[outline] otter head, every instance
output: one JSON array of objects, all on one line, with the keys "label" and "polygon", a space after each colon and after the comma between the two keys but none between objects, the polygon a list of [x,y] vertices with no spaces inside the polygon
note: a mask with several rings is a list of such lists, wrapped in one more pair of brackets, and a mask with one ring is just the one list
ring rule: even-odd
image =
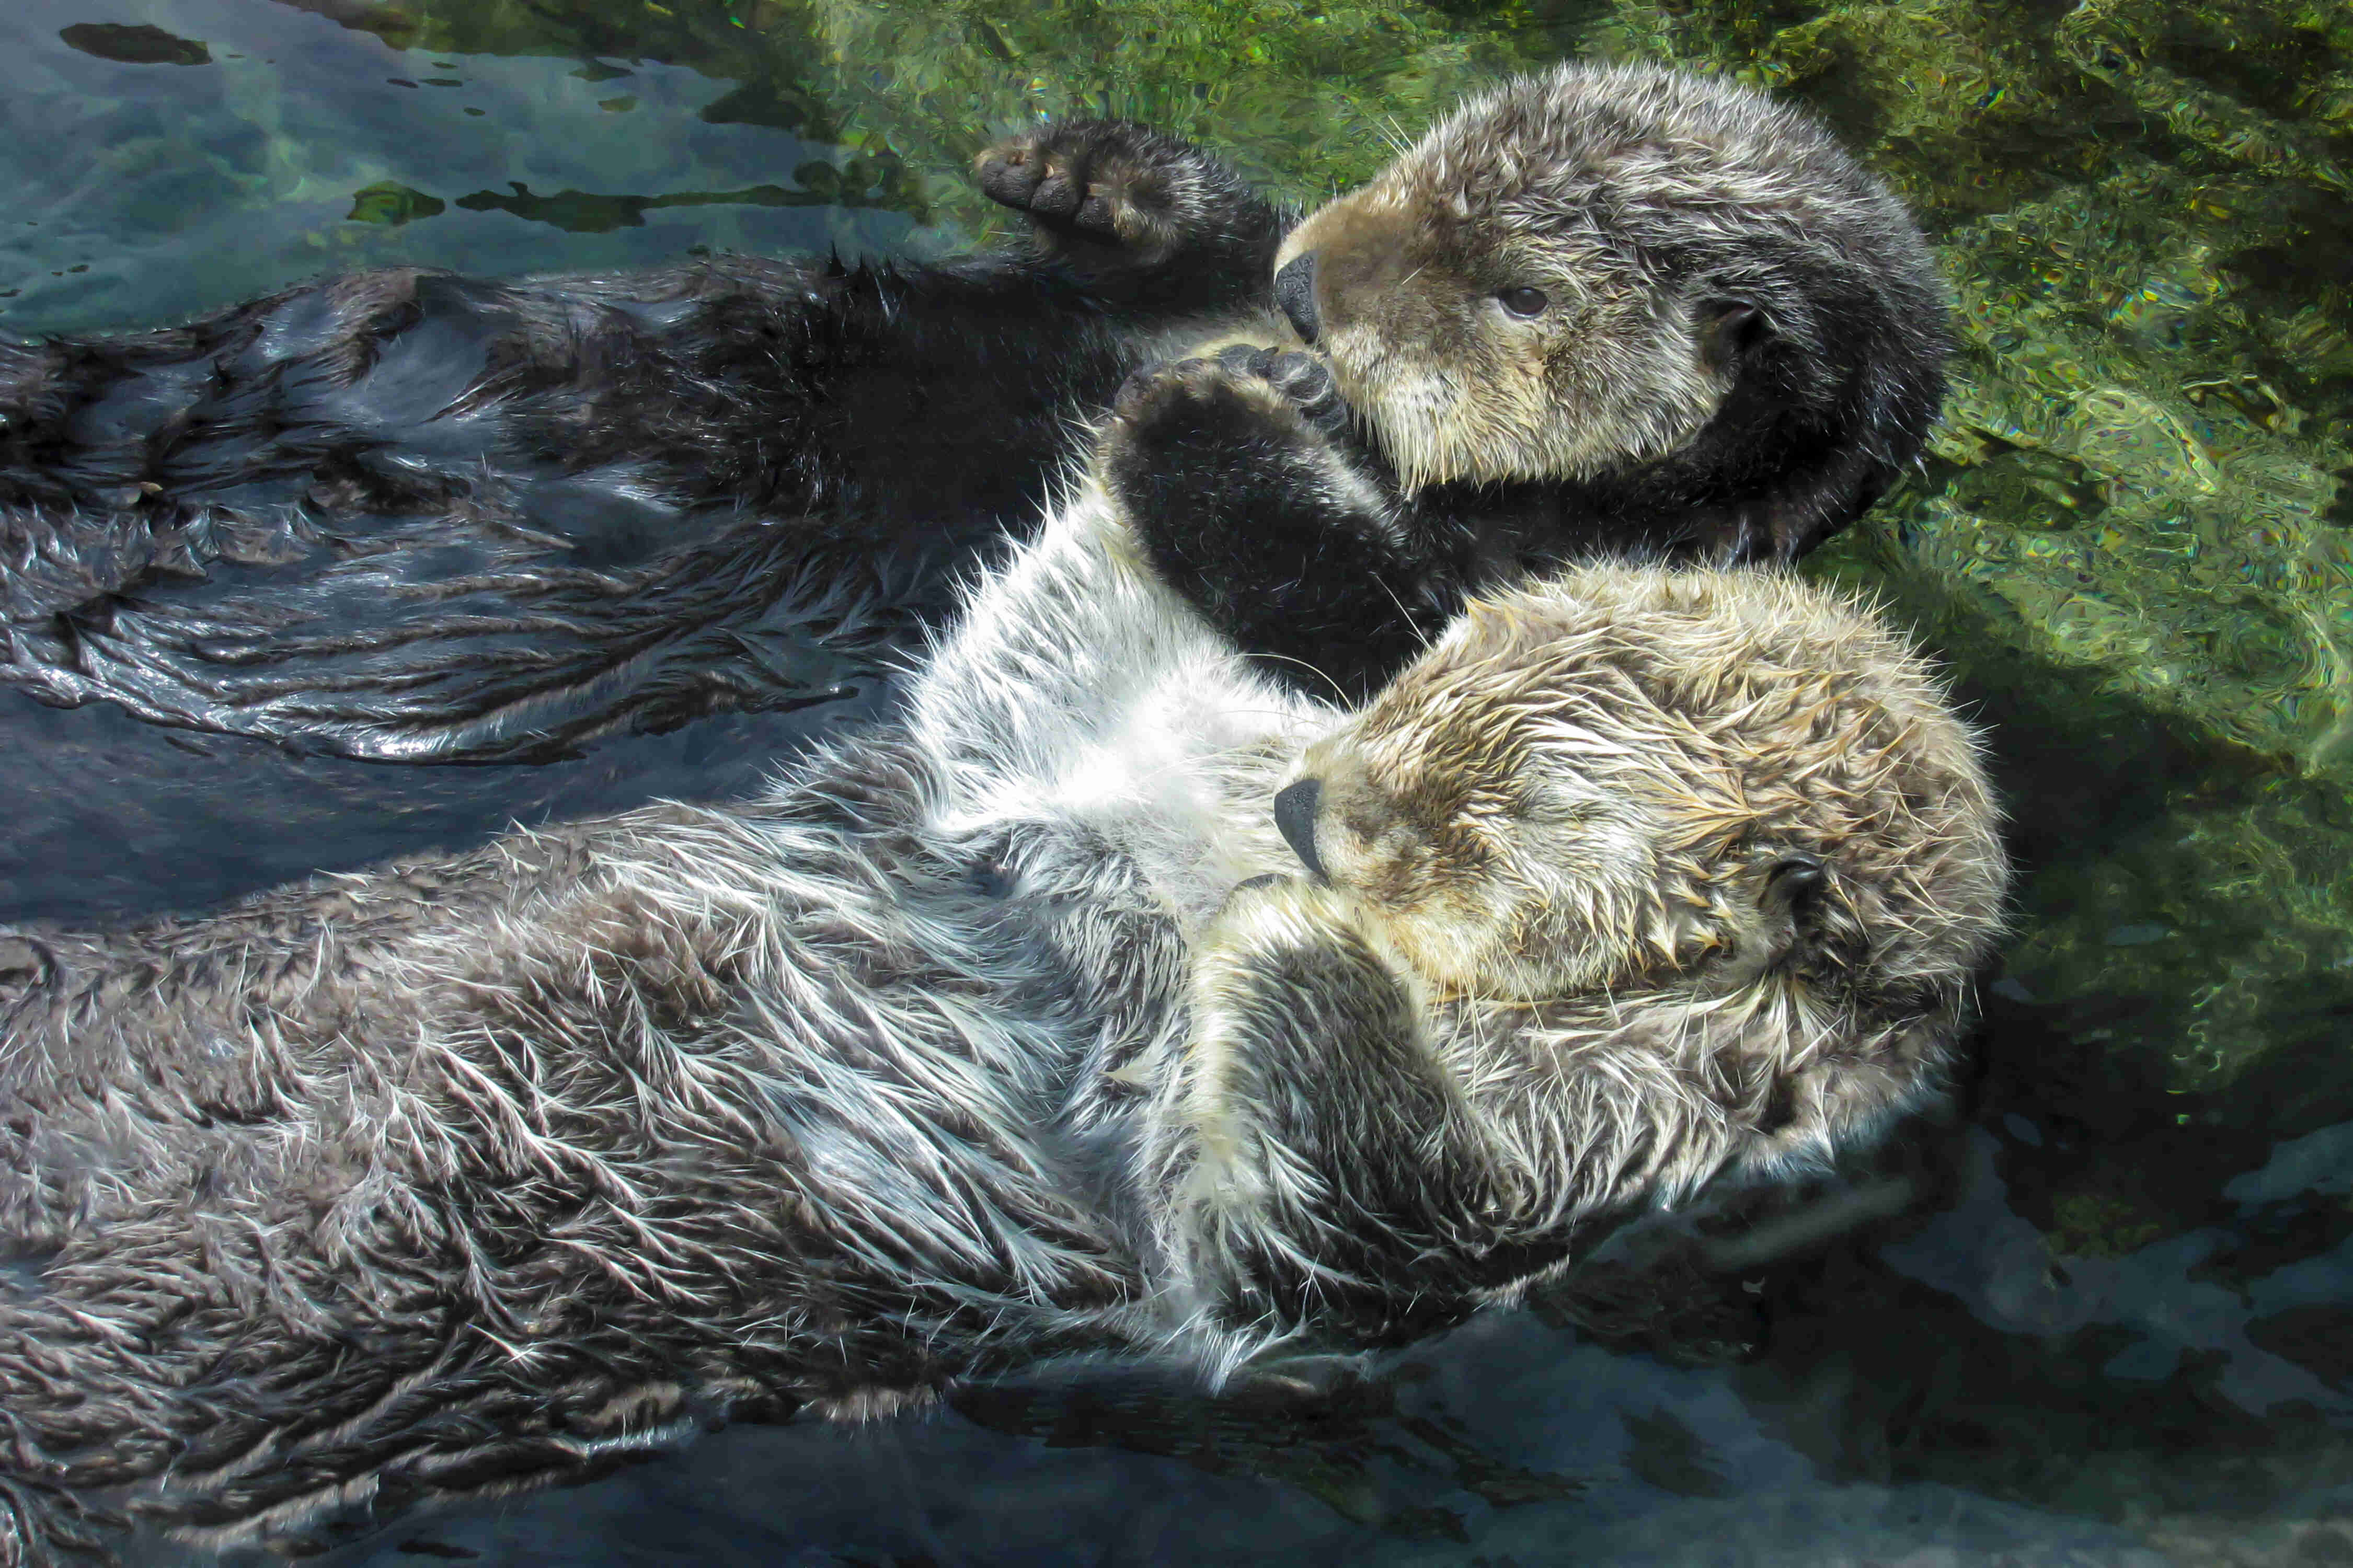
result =
[{"label": "otter head", "polygon": [[[1594,566],[1474,605],[1420,659],[1342,728],[1307,749],[1276,800],[1277,825],[1307,869],[1352,901],[1366,934],[1435,1005],[1461,1016],[1536,1023],[1467,1028],[1496,1059],[1458,1063],[1463,1079],[1504,1094],[1504,1122],[1560,1126],[1540,1111],[1610,1055],[1633,1077],[1657,1069],[1701,1124],[1742,1134],[1672,1182],[1696,1180],[1728,1158],[1772,1161],[1828,1145],[1925,1088],[1957,1030],[1967,983],[1998,932],[2006,872],[1995,806],[1972,742],[1920,660],[1867,615],[1822,590],[1769,574]],[[1528,1168],[1574,1172],[1579,1159],[1529,1154]]]},{"label": "otter head", "polygon": [[1794,555],[1862,510],[1916,452],[1941,395],[1945,302],[1929,255],[1901,205],[1808,118],[1732,82],[1642,67],[1570,67],[1514,81],[1465,105],[1364,187],[1323,206],[1289,236],[1277,257],[1275,294],[1300,336],[1328,361],[1340,389],[1407,486],[1545,479],[1600,487],[1598,504],[1696,515],[1719,556]]}]

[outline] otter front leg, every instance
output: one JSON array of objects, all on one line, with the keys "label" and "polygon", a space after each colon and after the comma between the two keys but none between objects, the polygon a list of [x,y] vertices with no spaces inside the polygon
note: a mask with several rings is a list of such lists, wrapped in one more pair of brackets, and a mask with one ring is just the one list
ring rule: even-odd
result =
[{"label": "otter front leg", "polygon": [[1153,304],[1188,310],[1219,309],[1266,289],[1276,248],[1292,218],[1259,195],[1233,171],[1189,142],[1129,121],[1082,120],[1050,125],[989,147],[976,161],[976,177],[985,195],[1029,217],[1039,250],[1101,286],[1115,283],[1148,296]]},{"label": "otter front leg", "polygon": [[1216,357],[1144,367],[1122,387],[1101,458],[1103,483],[1164,580],[1245,651],[1276,659],[1293,682],[1314,688],[1328,680],[1352,700],[1366,697],[1415,653],[1447,612],[1451,595],[1385,478],[1345,440],[1346,414],[1323,365],[1304,355],[1234,347]]},{"label": "otter front leg", "polygon": [[1166,1244],[1219,1316],[1234,1324],[1334,1328],[1356,1341],[1398,1341],[1455,1321],[1479,1305],[1482,1287],[1527,1271],[1525,1250],[1511,1242],[1503,1180],[1460,1088],[1440,1060],[1418,1003],[1358,928],[1345,894],[1302,880],[1267,878],[1242,886],[1200,940],[1191,991],[1192,1027],[1185,1057],[1151,1107],[1145,1138],[1150,1179],[1162,1195]]}]

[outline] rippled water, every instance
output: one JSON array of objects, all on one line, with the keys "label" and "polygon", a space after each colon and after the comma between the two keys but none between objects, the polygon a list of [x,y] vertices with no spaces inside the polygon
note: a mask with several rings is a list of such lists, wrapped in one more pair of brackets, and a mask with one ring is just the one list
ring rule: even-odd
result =
[{"label": "rippled water", "polygon": [[[1624,1238],[1545,1300],[1383,1361],[1369,1382],[1311,1410],[1249,1408],[1126,1381],[982,1391],[923,1421],[734,1430],[590,1488],[396,1523],[344,1561],[675,1564],[1276,1563],[1341,1552],[1364,1563],[2243,1563],[2353,1562],[2353,10],[2328,0],[1858,5],[1704,0],[1368,5],[1205,0],[13,0],[0,17],[0,332],[158,325],[318,271],[398,260],[496,273],[649,263],[695,247],[937,253],[987,237],[959,170],[987,135],[1036,113],[1109,108],[1197,134],[1300,199],[1350,181],[1481,74],[1579,51],[1734,68],[1814,105],[1915,203],[1948,263],[1967,341],[1948,420],[1927,469],[1818,564],[1877,587],[1951,664],[1990,735],[2025,875],[2020,921],[1957,1101],[1838,1181]],[[153,729],[104,707],[58,711],[0,692],[0,919],[91,920],[206,904],[310,869],[474,840],[505,822],[749,789],[768,759],[888,695],[871,680],[828,709],[713,719],[537,767],[385,768]]]}]

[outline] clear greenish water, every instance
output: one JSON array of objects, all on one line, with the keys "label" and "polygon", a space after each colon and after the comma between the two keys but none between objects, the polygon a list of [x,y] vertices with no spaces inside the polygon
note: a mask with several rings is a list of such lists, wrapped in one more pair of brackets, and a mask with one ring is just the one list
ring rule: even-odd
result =
[{"label": "clear greenish water", "polygon": [[[1166,0],[859,4],[845,0],[10,0],[0,26],[0,332],[156,326],[321,271],[402,260],[492,273],[651,263],[692,248],[934,254],[988,237],[960,171],[989,136],[1037,113],[1107,108],[1195,134],[1300,200],[1356,180],[1469,83],[1570,52],[1654,58],[1741,73],[1815,107],[1907,196],[1947,258],[1967,346],[1928,467],[1813,568],[1873,584],[1953,667],[1990,737],[2024,873],[2020,921],[1957,1104],[1841,1180],[1640,1238],[1536,1304],[1389,1358],[1362,1396],[1308,1419],[1120,1388],[1011,1391],[851,1434],[812,1425],[733,1431],[590,1488],[399,1523],[343,1561],[617,1564],[1286,1563],[1339,1555],[1366,1563],[2316,1563],[2353,1562],[2353,7],[2333,3],[1633,0],[1389,6]],[[730,715],[538,768],[390,770],[320,759],[270,761],[244,742],[164,737],[104,708],[57,712],[0,692],[16,826],[0,828],[0,918],[98,919],[153,899],[194,906],[290,875],[660,795],[737,794],[817,719]],[[140,787],[147,814],[126,842],[108,789]]]}]

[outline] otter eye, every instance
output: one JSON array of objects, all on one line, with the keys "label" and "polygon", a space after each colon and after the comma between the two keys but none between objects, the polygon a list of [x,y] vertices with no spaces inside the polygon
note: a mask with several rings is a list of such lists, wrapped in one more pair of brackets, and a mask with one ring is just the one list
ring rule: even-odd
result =
[{"label": "otter eye", "polygon": [[1540,289],[1523,286],[1500,290],[1496,297],[1504,309],[1515,316],[1525,318],[1536,316],[1547,306],[1547,296]]}]

